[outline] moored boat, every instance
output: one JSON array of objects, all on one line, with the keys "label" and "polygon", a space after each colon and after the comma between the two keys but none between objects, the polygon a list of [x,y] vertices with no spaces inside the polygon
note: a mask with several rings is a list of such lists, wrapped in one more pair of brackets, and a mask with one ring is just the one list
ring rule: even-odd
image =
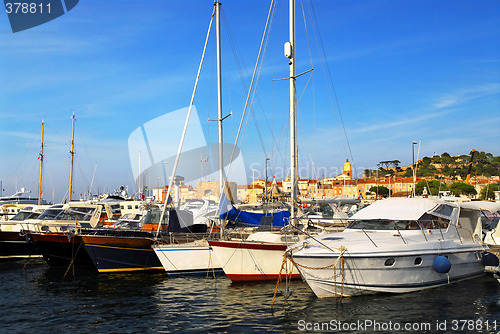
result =
[{"label": "moored boat", "polygon": [[25,234],[23,231],[26,225],[30,223],[30,221],[36,220],[48,207],[47,205],[27,205],[15,215],[10,220],[0,224],[0,259],[13,260],[41,256],[32,243],[28,241]]},{"label": "moored boat", "polygon": [[161,233],[166,231],[169,216],[165,216],[161,225],[160,232],[160,236],[155,233],[158,229],[158,222],[160,221],[161,211],[156,207],[147,210],[140,222],[133,227],[125,222],[126,228],[122,229],[118,226],[100,229],[99,233],[85,234],[78,235],[82,241],[83,247],[91,259],[94,265],[100,273],[110,272],[131,271],[159,270],[163,270],[162,265],[152,248],[158,237],[161,237]]},{"label": "moored boat", "polygon": [[481,219],[482,221],[482,239],[484,243],[489,249],[489,251],[499,257],[500,257],[500,231],[499,227],[500,217],[500,203],[496,202],[482,201],[472,201],[470,202],[465,202],[458,204],[463,208],[476,209],[481,211],[482,215]]},{"label": "moored boat", "polygon": [[351,296],[381,292],[396,293],[410,292],[439,286],[480,275],[485,271],[481,261],[484,248],[479,237],[475,235],[481,224],[479,210],[466,210],[453,203],[449,203],[433,198],[393,198],[378,201],[363,209],[351,217],[353,221],[343,232],[328,234],[308,239],[292,246],[287,251],[287,255],[291,258],[305,280],[318,297]]},{"label": "moored boat", "polygon": [[221,240],[208,241],[214,253],[214,256],[220,264],[226,276],[234,282],[263,281],[277,281],[280,272],[294,279],[300,278],[300,274],[288,259],[284,264],[284,253],[288,246],[300,240],[300,235],[292,233],[276,232],[267,231],[265,232],[255,232],[251,234],[243,239]]},{"label": "moored boat", "polygon": [[152,247],[166,272],[169,276],[182,275],[193,275],[219,272],[223,271],[221,266],[215,257],[206,239],[202,239],[180,244],[175,244],[171,243],[167,244],[162,243],[153,245]]}]

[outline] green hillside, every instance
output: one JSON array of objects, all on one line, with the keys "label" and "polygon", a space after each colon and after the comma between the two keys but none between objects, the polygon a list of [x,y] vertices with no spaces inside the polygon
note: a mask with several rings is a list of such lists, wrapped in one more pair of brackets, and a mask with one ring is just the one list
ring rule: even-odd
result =
[{"label": "green hillside", "polygon": [[[469,171],[469,166],[472,152],[466,155],[452,156],[446,152],[442,154],[429,157],[423,157],[417,164],[417,176],[421,177],[425,176],[438,178],[465,179]],[[494,156],[490,153],[476,151],[474,155],[472,164],[471,175],[490,177],[495,176],[500,176],[500,156]],[[377,164],[379,177],[382,177],[387,174],[408,177],[412,177],[412,170],[411,165],[400,167],[400,160],[391,160],[387,161],[382,161]],[[365,177],[374,177],[377,172],[376,170],[365,169],[364,174]]]}]

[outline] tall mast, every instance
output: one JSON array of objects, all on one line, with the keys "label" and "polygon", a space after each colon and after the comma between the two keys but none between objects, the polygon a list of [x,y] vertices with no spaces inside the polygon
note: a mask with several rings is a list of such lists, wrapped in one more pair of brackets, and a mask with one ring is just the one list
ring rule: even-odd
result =
[{"label": "tall mast", "polygon": [[219,150],[219,165],[220,197],[221,199],[224,192],[224,184],[223,161],[223,127],[222,123],[223,119],[222,112],[222,86],[221,63],[221,47],[220,24],[220,9],[221,3],[218,1],[215,2],[216,12],[216,39],[217,61],[217,94],[218,116],[218,128]]},{"label": "tall mast", "polygon": [[[222,120],[223,122],[222,107],[222,85],[221,62],[221,42],[220,19],[220,9],[221,3],[218,1],[215,2],[216,12],[216,37],[217,71],[217,94],[218,116],[218,128],[219,150],[219,185],[220,189],[219,194],[219,207],[222,203],[224,192],[223,150],[223,127]],[[224,231],[223,222],[221,220],[220,228],[220,232],[222,238]]]},{"label": "tall mast", "polygon": [[44,155],[43,151],[44,147],[43,143],[44,139],[44,122],[42,119],[41,138],[41,146],[39,158],[40,162],[39,173],[39,181],[38,200],[38,205],[41,205],[42,185],[42,177],[43,161]]},{"label": "tall mast", "polygon": [[69,152],[71,157],[70,168],[70,174],[69,191],[68,202],[72,200],[72,190],[73,174],[73,170],[74,150],[74,140],[75,120],[75,113],[73,110],[72,121],[72,132],[71,149]]},{"label": "tall mast", "polygon": [[297,132],[296,101],[296,75],[295,52],[296,48],[295,27],[295,0],[289,0],[289,41],[285,45],[285,56],[289,59],[289,63],[290,77],[289,75],[290,93],[290,151],[291,161],[290,165],[291,183],[292,187],[291,192],[291,219],[295,218],[295,207],[297,194],[296,190],[297,174],[297,140],[296,136]]}]

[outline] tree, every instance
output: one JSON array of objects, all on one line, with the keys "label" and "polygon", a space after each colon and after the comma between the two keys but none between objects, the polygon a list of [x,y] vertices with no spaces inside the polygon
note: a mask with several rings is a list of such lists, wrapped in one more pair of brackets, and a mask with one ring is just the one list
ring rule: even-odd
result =
[{"label": "tree", "polygon": [[366,178],[370,178],[372,175],[372,170],[370,169],[365,169],[363,173]]},{"label": "tree", "polygon": [[402,162],[398,160],[392,160],[394,161],[390,161],[390,162],[393,166],[394,167],[397,169],[398,168],[400,163]]},{"label": "tree", "polygon": [[425,164],[430,164],[431,162],[431,158],[427,157],[423,157],[422,159],[422,163]]},{"label": "tree", "polygon": [[455,182],[451,184],[449,188],[452,193],[456,196],[464,195],[468,196],[477,194],[477,192],[474,187],[474,186],[461,182]]},{"label": "tree", "polygon": [[415,193],[418,195],[422,195],[424,187],[427,188],[427,193],[428,195],[437,196],[439,195],[439,191],[444,191],[449,190],[446,184],[440,182],[436,180],[432,180],[430,181],[421,181],[416,184],[415,189]]},{"label": "tree", "polygon": [[383,186],[372,186],[369,190],[369,191],[377,194],[380,196],[387,197],[389,194],[389,190],[387,187]]},{"label": "tree", "polygon": [[499,186],[498,183],[492,183],[490,184],[489,184],[481,190],[480,195],[480,199],[484,200],[487,199],[495,199],[495,194],[494,192],[499,190]]}]

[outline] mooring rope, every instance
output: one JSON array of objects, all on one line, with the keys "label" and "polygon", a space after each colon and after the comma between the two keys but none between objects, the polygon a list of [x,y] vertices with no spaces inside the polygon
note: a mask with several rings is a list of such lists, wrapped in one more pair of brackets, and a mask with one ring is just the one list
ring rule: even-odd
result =
[{"label": "mooring rope", "polygon": [[[344,254],[347,250],[346,246],[342,246],[337,249],[340,253],[334,263],[323,267],[312,267],[301,264],[294,261],[292,257],[288,256],[288,252],[284,252],[282,264],[279,272],[277,281],[275,289],[272,300],[271,309],[273,308],[279,286],[281,279],[283,268],[286,268],[286,263],[288,259],[294,266],[303,268],[311,270],[322,270],[334,267],[334,273],[335,281],[334,279],[335,292],[335,296],[337,296],[336,266],[341,260],[341,291],[340,300],[342,299],[344,287],[345,275],[345,263]],[[291,271],[289,275],[291,276]]]}]

